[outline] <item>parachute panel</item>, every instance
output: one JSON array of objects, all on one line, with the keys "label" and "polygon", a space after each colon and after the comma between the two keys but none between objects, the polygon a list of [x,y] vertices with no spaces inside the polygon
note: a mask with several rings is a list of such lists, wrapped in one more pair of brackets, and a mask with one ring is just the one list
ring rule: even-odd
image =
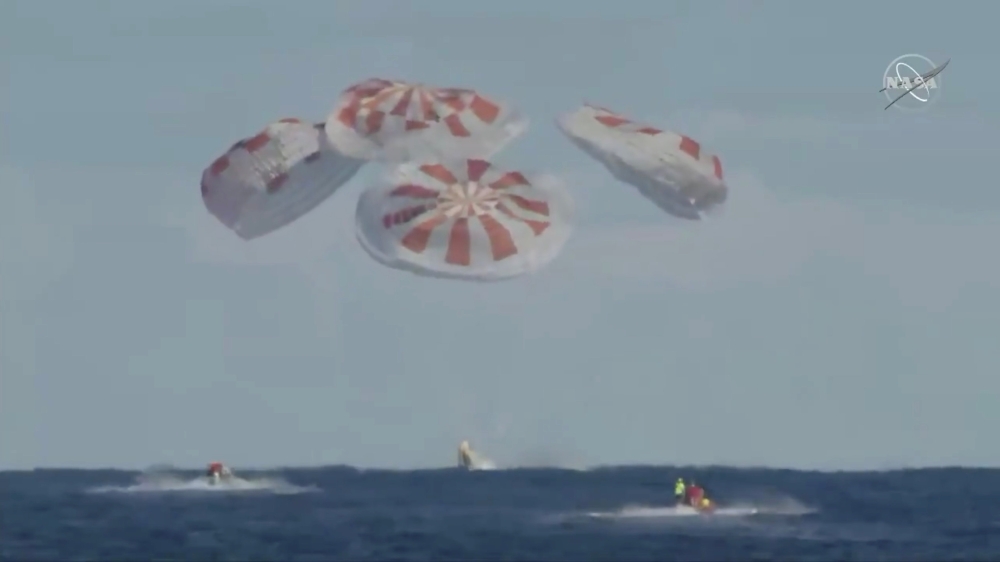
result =
[{"label": "parachute panel", "polygon": [[258,134],[237,142],[203,172],[201,184],[202,197],[208,211],[245,241],[268,234],[296,220],[316,207],[352,178],[365,162],[347,157],[332,149],[326,142],[322,124],[313,125],[294,118],[286,118],[270,124]]},{"label": "parachute panel", "polygon": [[639,189],[642,194],[671,215],[691,220],[699,220],[712,209],[724,203],[728,194],[720,158],[716,155],[706,152],[698,142],[687,136],[635,122],[606,109],[586,105],[576,111],[559,118],[556,125],[576,145],[607,168],[614,177]]},{"label": "parachute panel", "polygon": [[558,255],[572,231],[573,203],[568,193],[554,180],[529,178],[520,172],[500,170],[481,158],[399,165],[390,173],[387,182],[371,187],[362,194],[357,206],[356,229],[358,241],[371,257],[384,265],[426,276],[483,281],[498,281],[538,270]]},{"label": "parachute panel", "polygon": [[492,99],[474,90],[461,88],[441,88],[378,78],[372,78],[346,88],[327,120],[326,131],[329,142],[340,151],[355,158],[370,160],[404,161],[449,158],[489,158],[526,130],[529,123],[509,105]]}]

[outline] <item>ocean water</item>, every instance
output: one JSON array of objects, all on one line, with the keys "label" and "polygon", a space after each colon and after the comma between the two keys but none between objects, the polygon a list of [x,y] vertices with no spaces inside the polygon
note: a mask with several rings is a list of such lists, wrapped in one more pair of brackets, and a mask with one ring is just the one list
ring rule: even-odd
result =
[{"label": "ocean water", "polygon": [[[761,469],[626,467],[583,471],[535,469],[462,472],[457,470],[387,471],[334,467],[245,473],[233,488],[212,488],[197,480],[198,473],[160,470],[153,474],[108,470],[44,470],[0,473],[0,560],[554,560],[716,560],[894,560],[1000,560],[1000,469],[934,469],[879,472],[829,473]],[[696,478],[729,514],[708,517],[683,513],[670,508],[675,477]]]}]

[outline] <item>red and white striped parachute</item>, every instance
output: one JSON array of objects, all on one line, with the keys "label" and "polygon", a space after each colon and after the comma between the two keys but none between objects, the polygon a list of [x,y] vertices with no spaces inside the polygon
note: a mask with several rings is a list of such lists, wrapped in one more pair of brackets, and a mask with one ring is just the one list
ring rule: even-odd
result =
[{"label": "red and white striped parachute", "polygon": [[451,158],[487,158],[498,152],[509,142],[527,129],[528,122],[509,106],[470,89],[440,88],[377,78],[373,78],[346,88],[326,122],[326,134],[331,144],[339,151],[352,157],[368,160],[377,159],[399,161]]},{"label": "red and white striped parachute", "polygon": [[203,172],[201,184],[202,198],[209,212],[246,241],[274,231],[304,215],[317,206],[353,177],[365,162],[338,153],[328,145],[322,130],[324,124],[314,125],[293,118],[286,118],[271,124],[255,136],[237,142]]},{"label": "red and white striped parachute", "polygon": [[529,179],[519,172],[499,170],[480,158],[400,165],[390,173],[388,182],[368,188],[359,199],[356,215],[357,239],[371,257],[387,266],[427,276],[484,281],[495,281],[513,277],[542,268],[558,255],[572,231],[573,204],[569,194],[555,180]]},{"label": "red and white striped parachute", "polygon": [[699,143],[686,136],[634,122],[606,109],[585,105],[581,109],[557,119],[557,125],[572,142],[601,163],[618,179],[639,189],[641,193],[668,213],[685,219],[698,220],[709,210],[725,202],[729,190],[723,180],[722,165],[718,156],[703,151]]}]

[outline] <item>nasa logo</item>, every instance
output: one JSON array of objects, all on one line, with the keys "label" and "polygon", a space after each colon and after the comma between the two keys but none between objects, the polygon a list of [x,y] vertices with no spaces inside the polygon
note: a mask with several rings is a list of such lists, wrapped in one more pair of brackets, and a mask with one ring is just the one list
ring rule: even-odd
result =
[{"label": "nasa logo", "polygon": [[890,63],[884,72],[882,84],[882,89],[890,103],[886,108],[895,107],[905,111],[925,111],[940,95],[941,79],[938,73],[943,69],[944,65],[938,66],[927,57],[917,54],[907,54],[897,58]]}]

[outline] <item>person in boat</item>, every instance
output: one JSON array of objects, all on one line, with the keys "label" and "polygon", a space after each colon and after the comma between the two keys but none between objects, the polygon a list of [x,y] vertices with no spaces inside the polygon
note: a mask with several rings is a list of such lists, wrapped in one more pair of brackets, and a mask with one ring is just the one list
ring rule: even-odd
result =
[{"label": "person in boat", "polygon": [[687,489],[689,500],[689,505],[700,511],[712,511],[715,507],[714,502],[708,498],[703,488],[693,481]]},{"label": "person in boat", "polygon": [[206,476],[214,483],[224,478],[228,478],[232,476],[231,470],[221,462],[215,461],[208,465],[206,472]]},{"label": "person in boat", "polygon": [[704,489],[699,486],[696,482],[692,480],[686,489],[688,502],[690,506],[697,508],[701,507],[702,501],[705,497]]},{"label": "person in boat", "polygon": [[684,482],[683,478],[678,478],[675,484],[675,499],[677,504],[680,505],[687,503],[687,487]]}]

